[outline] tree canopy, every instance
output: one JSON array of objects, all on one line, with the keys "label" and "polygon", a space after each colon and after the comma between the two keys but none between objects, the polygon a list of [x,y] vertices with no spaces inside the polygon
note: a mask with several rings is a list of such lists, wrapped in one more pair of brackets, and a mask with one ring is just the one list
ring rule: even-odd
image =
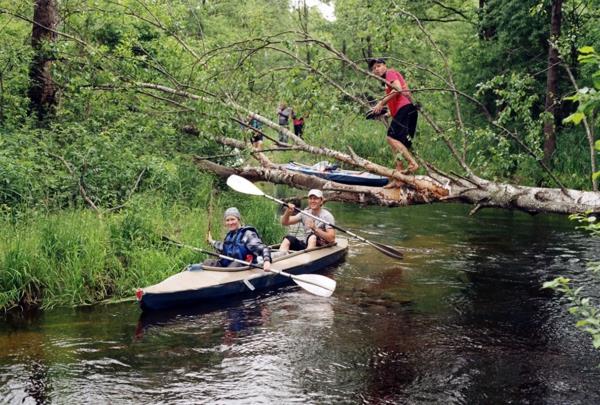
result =
[{"label": "tree canopy", "polygon": [[[594,129],[599,124],[595,108],[587,108],[588,128],[562,123],[565,118],[576,112],[583,95],[572,98],[578,88],[594,89],[597,66],[577,58],[579,48],[598,46],[597,1],[560,1],[563,18],[559,36],[552,37],[551,10],[556,1],[423,1],[419,2],[334,0],[335,20],[326,20],[318,9],[301,2],[254,0],[241,3],[230,1],[157,1],[135,0],[99,1],[48,1],[18,2],[0,0],[0,39],[4,45],[0,51],[0,112],[2,189],[0,205],[11,211],[18,206],[44,206],[54,209],[76,204],[116,207],[127,199],[133,185],[140,190],[174,186],[190,168],[189,156],[224,153],[223,146],[213,141],[218,135],[240,140],[249,138],[235,119],[244,119],[246,114],[231,103],[273,120],[278,101],[285,101],[301,114],[308,114],[305,142],[321,147],[349,151],[383,166],[393,165],[384,138],[385,129],[379,122],[364,120],[364,114],[382,93],[382,83],[367,72],[365,58],[385,57],[388,64],[402,72],[423,112],[414,146],[418,156],[441,171],[463,175],[473,173],[484,179],[523,185],[596,190],[591,174],[595,170]],[[34,114],[40,107],[30,94],[36,78],[33,67],[37,59],[47,64],[55,99],[47,114]],[[560,53],[555,113],[549,119],[546,110],[548,53],[554,46]],[[551,119],[556,123],[556,148],[544,165],[544,123]],[[55,27],[43,26],[34,10],[42,6],[58,15]],[[36,26],[53,34],[32,43],[32,33]],[[229,165],[235,162],[228,156],[217,161]],[[273,159],[284,161],[290,155],[280,154]],[[194,128],[192,136],[184,128]]]}]

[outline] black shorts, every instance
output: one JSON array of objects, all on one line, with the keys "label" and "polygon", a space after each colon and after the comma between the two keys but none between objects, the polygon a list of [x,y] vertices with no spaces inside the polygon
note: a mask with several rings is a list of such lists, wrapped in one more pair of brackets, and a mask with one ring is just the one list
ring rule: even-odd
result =
[{"label": "black shorts", "polygon": [[261,141],[263,141],[264,137],[264,136],[260,134],[256,134],[251,137],[251,143],[255,143]]},{"label": "black shorts", "polygon": [[418,115],[418,111],[413,104],[408,104],[397,111],[388,129],[387,136],[399,141],[404,144],[408,148],[410,148],[412,144],[412,140],[415,134]]},{"label": "black shorts", "polygon": [[303,125],[294,125],[294,131],[295,135],[301,137],[303,133]]},{"label": "black shorts", "polygon": [[311,233],[305,238],[307,239],[303,241],[292,235],[286,235],[284,239],[287,239],[290,243],[290,250],[298,251],[306,249],[308,244],[308,240],[310,236],[315,235]]}]

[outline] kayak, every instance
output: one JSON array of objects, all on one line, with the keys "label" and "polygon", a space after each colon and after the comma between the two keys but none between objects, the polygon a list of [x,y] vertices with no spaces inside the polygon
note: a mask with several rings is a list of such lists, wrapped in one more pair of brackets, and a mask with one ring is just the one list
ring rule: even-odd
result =
[{"label": "kayak", "polygon": [[[143,311],[164,309],[198,303],[209,303],[224,297],[256,291],[271,289],[290,282],[290,278],[273,272],[266,272],[260,269],[246,267],[228,268],[203,266],[191,265],[181,272],[170,277],[157,284],[137,290],[136,297]],[[295,275],[317,272],[342,260],[346,254],[348,246],[347,239],[337,238],[335,243],[326,246],[294,252],[279,256],[277,250],[273,250],[273,259],[271,270],[282,271]]]},{"label": "kayak", "polygon": [[344,184],[378,187],[386,185],[389,181],[387,177],[376,175],[368,172],[362,171],[345,170],[337,168],[336,166],[328,166],[320,163],[313,166],[305,165],[293,162],[291,162],[284,166],[284,167],[289,170],[300,172],[304,174],[316,176],[325,179]]}]

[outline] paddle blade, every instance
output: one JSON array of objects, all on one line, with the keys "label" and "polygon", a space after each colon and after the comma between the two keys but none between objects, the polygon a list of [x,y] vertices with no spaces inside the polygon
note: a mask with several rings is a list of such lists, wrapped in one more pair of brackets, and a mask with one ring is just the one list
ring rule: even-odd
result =
[{"label": "paddle blade", "polygon": [[333,293],[336,287],[336,281],[327,277],[319,275],[313,274],[303,274],[301,275],[293,275],[292,278],[298,285],[312,294],[324,297],[330,297]]},{"label": "paddle blade", "polygon": [[370,244],[378,250],[388,256],[397,259],[403,259],[403,253],[397,249],[390,246],[386,245],[376,242],[371,242],[369,241]]},{"label": "paddle blade", "polygon": [[241,193],[260,196],[264,196],[264,193],[256,186],[248,180],[240,176],[234,174],[229,176],[226,182],[227,185],[234,190]]}]

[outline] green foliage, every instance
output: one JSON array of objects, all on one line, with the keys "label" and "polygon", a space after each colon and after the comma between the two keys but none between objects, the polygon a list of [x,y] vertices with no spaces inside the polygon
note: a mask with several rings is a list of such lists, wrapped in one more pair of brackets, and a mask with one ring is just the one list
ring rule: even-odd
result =
[{"label": "green foliage", "polygon": [[[133,287],[154,282],[193,259],[193,254],[163,247],[157,237],[162,231],[190,243],[204,244],[207,207],[214,191],[225,187],[207,174],[199,173],[190,157],[232,153],[230,149],[217,146],[211,138],[220,134],[239,139],[249,138],[231,118],[241,118],[218,100],[232,99],[275,121],[275,105],[283,99],[306,119],[305,139],[314,145],[354,152],[377,163],[392,166],[393,160],[382,123],[364,120],[365,108],[347,95],[379,98],[384,93],[381,84],[336,59],[319,43],[298,41],[302,36],[291,31],[307,29],[310,36],[345,51],[348,58],[364,68],[366,56],[386,56],[390,66],[402,72],[424,110],[443,128],[445,138],[460,146],[468,163],[479,175],[498,180],[540,184],[546,180],[535,160],[485,121],[480,107],[461,99],[465,129],[457,128],[452,93],[447,91],[450,70],[459,89],[477,98],[499,124],[508,127],[539,157],[546,60],[548,37],[548,1],[486,1],[484,10],[471,3],[454,0],[442,4],[403,1],[387,2],[336,0],[336,21],[325,21],[316,10],[291,10],[288,0],[210,1],[60,1],[59,6],[61,36],[46,49],[57,57],[50,68],[60,101],[54,117],[42,126],[30,116],[28,99],[31,23],[31,3],[1,0],[0,52],[0,223],[8,238],[0,243],[1,307],[23,302],[72,304],[92,302],[111,295],[126,296]],[[240,207],[247,223],[256,226],[270,244],[278,242],[283,233],[276,220],[276,207],[265,201],[215,192],[213,235],[223,232],[219,211],[231,204]],[[555,167],[559,178],[568,186],[585,186],[586,162],[580,158],[586,147],[579,129],[569,128],[559,133]],[[460,171],[440,136],[421,117],[414,144],[415,153],[446,171]],[[600,30],[590,17],[591,4],[576,16],[565,6],[565,36],[558,45],[567,50],[582,43],[597,45]],[[575,122],[596,105],[586,99],[597,92],[595,52],[583,47],[582,78],[593,68],[586,91],[575,95],[579,110],[571,119]],[[196,100],[137,86],[141,83],[158,84],[199,95]],[[291,152],[272,156],[276,161],[297,160],[312,164],[317,157]],[[226,165],[242,164],[248,154],[219,160]],[[100,208],[102,219],[87,210],[91,202]],[[426,35],[410,13],[425,20]],[[195,135],[182,131],[183,127],[195,127]],[[63,295],[57,287],[62,284],[69,287]],[[331,80],[343,88],[343,92],[331,85]],[[445,57],[430,42],[434,40]],[[275,130],[264,129],[276,138]]]},{"label": "green foliage", "polygon": [[[563,277],[559,277],[543,284],[543,288],[548,288],[553,289],[562,293],[567,297],[570,302],[569,312],[578,319],[576,326],[591,335],[593,340],[593,345],[596,349],[600,349],[600,308],[597,303],[592,302],[591,298],[582,296],[584,286],[580,286],[574,289],[570,285],[571,280]],[[578,109],[578,113],[582,115],[580,119],[572,115],[567,121],[577,124],[587,114],[591,112],[589,106],[600,101],[595,92],[589,95],[587,91],[582,93],[580,92],[571,98],[579,103]],[[585,213],[571,215],[570,219],[578,222],[582,224],[579,228],[586,230],[594,237],[600,236],[600,224],[597,220],[597,216],[589,212]],[[591,47],[585,47],[579,50],[585,56],[588,63],[594,63],[598,68],[600,60]],[[593,275],[597,276],[600,271],[600,262],[590,262],[587,268]],[[600,142],[596,141],[595,146],[595,150],[600,150]],[[596,172],[592,175],[595,179],[600,173]],[[600,74],[600,70],[593,74],[595,75]]]},{"label": "green foliage", "polygon": [[[569,311],[577,320],[576,327],[588,333],[592,336],[594,348],[600,349],[600,307],[589,297],[583,295],[584,286],[573,288],[570,279],[563,277],[558,277],[553,280],[543,284],[543,288],[549,288],[557,291],[565,295],[569,301]],[[588,213],[580,214],[571,215],[569,218],[583,224],[580,228],[589,231],[592,235],[596,237],[600,236],[600,223],[597,222],[597,217]],[[597,277],[600,272],[600,262],[592,262],[588,263],[587,270]]]},{"label": "green foliage", "polygon": [[[543,288],[547,288],[555,290],[565,295],[570,302],[569,313],[578,319],[576,323],[576,327],[591,335],[593,347],[600,350],[600,310],[592,301],[590,297],[582,297],[582,287],[573,289],[570,284],[571,280],[564,277],[558,277],[553,280],[543,284]],[[589,268],[597,274],[599,267],[597,263]]]},{"label": "green foliage", "polygon": [[586,86],[579,89],[575,95],[565,98],[577,102],[577,111],[565,118],[564,123],[572,123],[576,125],[580,123],[586,115],[593,117],[594,111],[600,108],[600,55],[597,54],[593,47],[586,46],[579,49],[579,55],[578,60],[583,64],[590,65],[594,70],[591,74],[591,87]]}]

